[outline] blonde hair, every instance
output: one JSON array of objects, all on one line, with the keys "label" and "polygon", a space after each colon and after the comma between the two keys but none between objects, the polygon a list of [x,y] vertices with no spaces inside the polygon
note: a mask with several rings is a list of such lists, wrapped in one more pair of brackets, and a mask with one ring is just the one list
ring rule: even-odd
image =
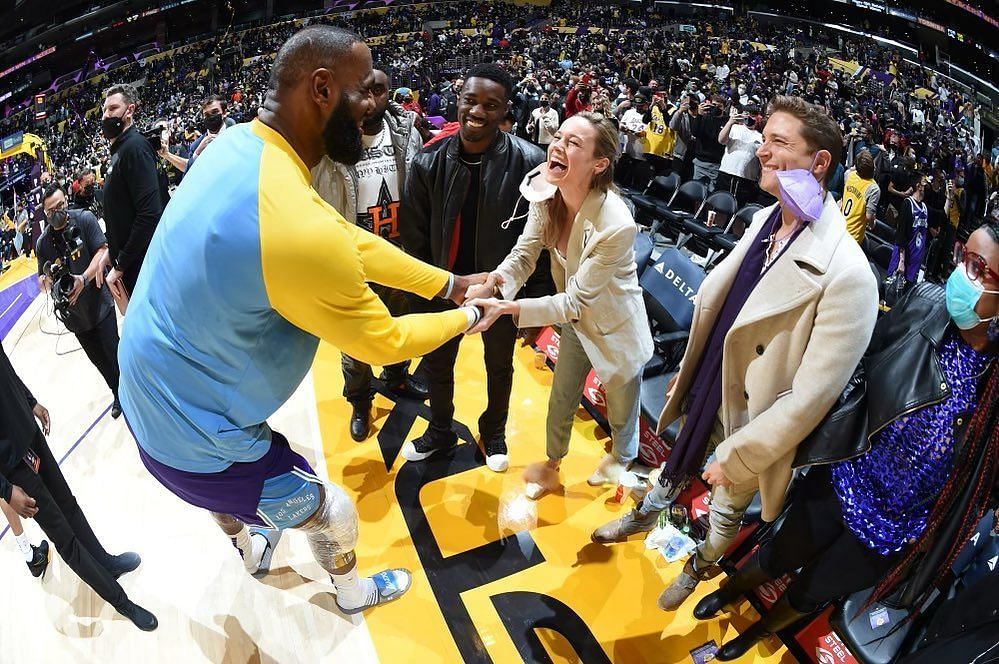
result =
[{"label": "blonde hair", "polygon": [[[587,120],[595,130],[595,142],[593,146],[593,155],[596,159],[607,158],[610,164],[602,171],[593,175],[589,187],[603,193],[615,189],[614,181],[614,165],[618,156],[619,140],[618,130],[607,116],[599,113],[584,111],[571,116]],[[547,217],[543,225],[542,241],[544,246],[550,248],[555,246],[566,224],[573,222],[568,217],[568,211],[560,191],[556,191],[555,196],[543,203]]]}]

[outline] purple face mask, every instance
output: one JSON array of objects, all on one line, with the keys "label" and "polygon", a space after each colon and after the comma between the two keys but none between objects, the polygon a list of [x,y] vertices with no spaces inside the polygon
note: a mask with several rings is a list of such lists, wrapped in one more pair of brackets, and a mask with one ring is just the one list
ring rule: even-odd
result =
[{"label": "purple face mask", "polygon": [[781,200],[784,206],[799,219],[806,222],[816,221],[821,215],[824,205],[824,189],[812,173],[817,156],[817,152],[810,169],[792,169],[775,172]]}]

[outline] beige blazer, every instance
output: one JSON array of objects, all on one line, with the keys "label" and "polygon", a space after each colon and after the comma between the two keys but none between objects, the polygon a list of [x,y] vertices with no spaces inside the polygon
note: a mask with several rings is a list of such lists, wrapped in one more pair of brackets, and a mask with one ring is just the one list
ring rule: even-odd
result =
[{"label": "beige blazer", "polygon": [[[877,281],[863,252],[847,233],[844,218],[832,196],[827,194],[821,218],[807,226],[759,281],[724,340],[722,370],[722,402],[719,414],[725,437],[715,451],[724,474],[740,488],[760,487],[764,520],[774,520],[781,511],[792,472],[791,465],[797,445],[814,429],[841,393],[868,345],[876,320],[878,305]],[[757,241],[762,227],[777,205],[758,211],[740,243],[705,279],[697,295],[691,333],[672,396],[666,404],[659,421],[660,431],[679,417],[710,332],[751,242]]]},{"label": "beige blazer", "polygon": [[[550,249],[552,277],[557,291],[556,295],[520,300],[519,326],[525,328],[567,323],[572,325],[598,377],[609,390],[619,387],[639,374],[654,351],[641,289],[638,283],[633,246],[637,228],[629,209],[616,193],[591,191],[574,220],[568,243],[564,269],[554,249]],[[531,202],[527,224],[515,247],[495,271],[506,281],[501,290],[505,299],[512,299],[532,273],[542,249],[542,231],[546,218],[546,203]]]}]

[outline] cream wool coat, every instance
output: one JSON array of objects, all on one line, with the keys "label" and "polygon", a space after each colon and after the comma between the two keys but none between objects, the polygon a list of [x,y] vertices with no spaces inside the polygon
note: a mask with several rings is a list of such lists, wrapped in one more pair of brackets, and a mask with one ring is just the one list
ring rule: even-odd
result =
[{"label": "cream wool coat", "polygon": [[[641,289],[637,281],[633,244],[638,229],[629,210],[619,195],[611,191],[603,193],[594,190],[587,196],[576,217],[568,240],[564,268],[552,249],[551,274],[557,291],[556,295],[520,300],[519,326],[525,328],[567,323],[572,325],[597,375],[608,390],[625,384],[639,374],[654,351]],[[505,282],[501,289],[504,298],[512,299],[533,272],[539,255],[543,249],[542,238],[546,212],[544,202],[532,202],[525,228],[514,248],[495,271]]]},{"label": "cream wool coat", "polygon": [[[844,218],[832,196],[827,194],[821,217],[801,231],[755,287],[727,335],[723,345],[721,422],[725,434],[715,453],[725,475],[739,490],[759,486],[765,520],[774,520],[781,512],[792,473],[791,465],[798,444],[815,428],[838,398],[867,347],[875,324],[879,299],[876,279],[859,245],[847,233]],[[777,205],[758,211],[740,243],[705,279],[696,298],[691,334],[672,395],[659,418],[659,431],[678,418],[711,331],[750,244],[754,242]]]}]

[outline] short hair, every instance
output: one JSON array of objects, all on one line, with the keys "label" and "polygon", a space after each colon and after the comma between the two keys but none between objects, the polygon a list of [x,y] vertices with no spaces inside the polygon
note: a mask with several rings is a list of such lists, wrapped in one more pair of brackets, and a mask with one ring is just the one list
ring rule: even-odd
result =
[{"label": "short hair", "polygon": [[864,179],[870,179],[874,176],[875,168],[875,162],[873,157],[868,149],[864,148],[858,152],[855,158],[855,163],[857,174]]},{"label": "short hair", "polygon": [[62,191],[62,188],[54,181],[46,186],[43,192],[42,199],[43,203],[57,192]]},{"label": "short hair", "polygon": [[347,55],[356,43],[363,43],[363,39],[355,33],[344,29],[327,25],[314,25],[302,29],[290,37],[280,48],[272,65],[267,89],[273,91],[296,86],[302,78],[319,68],[327,66],[340,57]]},{"label": "short hair", "polygon": [[202,102],[201,107],[203,110],[217,101],[220,105],[222,112],[225,113],[227,109],[228,103],[227,99],[223,96],[218,94],[207,96]]},{"label": "short hair", "polygon": [[777,95],[770,101],[767,111],[768,118],[779,111],[796,117],[802,124],[802,136],[809,148],[816,151],[825,150],[831,154],[831,161],[823,179],[823,184],[827,184],[833,173],[835,164],[839,162],[842,154],[842,134],[838,124],[827,112],[825,108],[805,101],[798,96]]},{"label": "short hair", "polygon": [[486,79],[498,83],[504,88],[505,97],[508,102],[512,98],[514,85],[512,78],[507,71],[495,63],[483,63],[474,66],[468,71],[465,77],[466,81],[474,77]]},{"label": "short hair", "polygon": [[139,101],[138,91],[134,85],[128,83],[114,84],[106,90],[104,95],[105,99],[116,94],[120,94],[126,105],[134,104],[138,109]]}]

